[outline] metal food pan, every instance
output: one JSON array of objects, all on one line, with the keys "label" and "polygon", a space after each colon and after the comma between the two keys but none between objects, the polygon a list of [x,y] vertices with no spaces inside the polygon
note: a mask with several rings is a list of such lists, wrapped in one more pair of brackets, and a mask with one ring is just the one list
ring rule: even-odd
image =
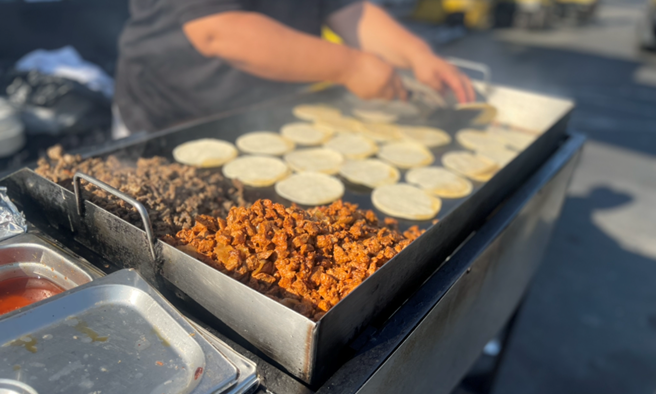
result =
[{"label": "metal food pan", "polygon": [[46,278],[66,291],[103,276],[102,272],[84,260],[75,258],[60,250],[37,236],[30,234],[23,234],[0,242],[0,281],[21,276]]},{"label": "metal food pan", "polygon": [[236,366],[239,371],[238,379],[236,384],[232,386],[227,394],[246,394],[254,392],[260,384],[260,380],[257,373],[257,367],[256,363],[248,359],[237,352],[201,326],[190,320],[188,322],[213,346],[222,354]]},{"label": "metal food pan", "polygon": [[41,393],[87,393],[92,391],[107,393],[144,393],[199,394],[222,393],[237,383],[239,370],[200,334],[133,270],[122,270],[89,284],[59,295],[39,304],[8,314],[0,323],[0,375],[25,382]]},{"label": "metal food pan", "polygon": [[[169,245],[148,239],[143,231],[88,202],[81,203],[79,211],[74,194],[26,169],[13,174],[0,182],[28,215],[40,215],[47,223],[74,236],[76,240],[117,264],[138,269],[152,283],[161,287],[166,280],[196,301],[292,374],[309,383],[316,383],[339,365],[339,355],[346,345],[374,316],[385,315],[392,311],[432,272],[436,270],[450,253],[513,191],[547,159],[562,141],[572,104],[566,101],[553,99],[553,107],[544,106],[543,111],[551,111],[551,121],[537,140],[485,184],[477,184],[473,193],[467,198],[445,202],[438,224],[431,226],[430,222],[401,222],[402,226],[417,224],[429,230],[355,289],[316,323]],[[171,150],[181,142],[211,136],[233,141],[244,132],[263,129],[276,130],[282,124],[292,121],[291,108],[298,103],[338,103],[345,93],[340,89],[330,89],[322,92],[299,95],[267,105],[257,106],[244,111],[196,122],[151,135],[147,139],[96,153],[100,156],[112,153],[124,158],[148,157],[154,155],[170,156]],[[373,209],[368,193],[349,189],[343,199],[357,203],[364,209]],[[265,189],[250,189],[251,197],[267,197],[281,201]]]}]

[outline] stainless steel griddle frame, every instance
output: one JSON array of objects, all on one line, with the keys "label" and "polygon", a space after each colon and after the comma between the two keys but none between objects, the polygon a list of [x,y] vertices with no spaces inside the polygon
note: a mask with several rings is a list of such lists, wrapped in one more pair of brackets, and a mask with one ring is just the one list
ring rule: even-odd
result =
[{"label": "stainless steel griddle frame", "polygon": [[[28,220],[34,215],[41,216],[60,232],[69,234],[78,242],[120,266],[137,269],[152,284],[159,288],[171,284],[197,302],[293,375],[308,383],[315,384],[339,367],[339,356],[346,346],[375,316],[390,315],[457,247],[478,226],[515,190],[550,157],[563,141],[568,116],[566,112],[541,137],[494,177],[418,239],[369,278],[316,323],[166,244],[147,237],[143,231],[85,200],[80,210],[74,194],[26,169],[16,172],[0,182],[26,213]],[[291,120],[290,110],[296,103],[319,102],[329,100],[342,93],[334,88],[326,91],[298,96],[269,105],[256,106],[248,111],[226,114],[215,119],[197,122],[153,135],[142,141],[116,147],[101,153],[117,153],[133,157],[170,154],[173,147],[184,141],[221,134],[222,138],[229,140],[244,132],[264,128],[274,128]],[[158,259],[152,258],[153,250]]]},{"label": "stainless steel griddle frame", "polygon": [[[277,367],[231,340],[225,332],[213,326],[212,321],[194,313],[178,300],[173,300],[179,309],[239,353],[255,361],[262,384],[257,394],[400,393],[450,393],[473,364],[486,342],[494,337],[520,303],[541,260],[564,201],[566,188],[580,156],[584,140],[581,135],[571,135],[559,149],[490,216],[459,248],[389,319],[379,324],[370,324],[351,345],[354,355],[321,385],[309,388]],[[103,259],[87,249],[77,251],[96,264]]]}]

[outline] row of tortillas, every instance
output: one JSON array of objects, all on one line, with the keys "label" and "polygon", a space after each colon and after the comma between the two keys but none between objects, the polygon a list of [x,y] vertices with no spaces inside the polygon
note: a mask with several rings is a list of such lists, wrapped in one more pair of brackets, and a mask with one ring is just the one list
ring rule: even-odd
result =
[{"label": "row of tortillas", "polygon": [[[493,138],[464,135],[458,142],[476,146],[476,154],[465,152],[452,152],[443,156],[443,164],[454,172],[438,167],[422,167],[433,162],[434,158],[428,148],[451,143],[451,138],[443,131],[426,127],[392,125],[385,123],[396,120],[371,110],[354,111],[355,115],[370,123],[363,123],[355,119],[341,116],[340,112],[329,107],[301,106],[293,111],[298,117],[315,122],[314,124],[299,122],[284,125],[280,134],[269,132],[248,133],[237,140],[237,145],[243,152],[257,154],[234,159],[238,154],[230,142],[212,140],[195,141],[196,147],[178,149],[176,160],[181,161],[187,160],[198,166],[216,166],[231,161],[223,169],[225,175],[253,186],[268,186],[275,183],[278,194],[292,201],[306,205],[326,204],[339,198],[344,194],[344,185],[336,178],[329,175],[339,172],[346,180],[373,188],[372,201],[377,208],[387,214],[408,219],[421,220],[434,217],[442,206],[438,196],[446,198],[458,198],[471,193],[472,184],[454,171],[477,181],[485,181],[514,156],[496,142],[479,144],[480,140],[496,141],[503,138],[506,146],[527,146],[529,142],[510,133],[498,130]],[[418,187],[407,184],[397,184],[401,174],[394,166],[411,169],[405,179]],[[310,146],[323,144],[324,148],[294,149],[296,144]],[[215,154],[203,155],[209,147],[220,147]],[[375,159],[361,160],[375,153],[386,162]],[[257,155],[284,155],[284,162],[278,158]],[[290,169],[299,172],[289,177]],[[385,143],[380,149],[375,142]]]},{"label": "row of tortillas", "polygon": [[[338,109],[322,105],[303,105],[295,107],[294,112],[303,119],[315,121],[315,126],[333,132],[360,133],[377,142],[386,142],[404,139],[410,139],[420,143],[429,148],[448,144],[451,140],[448,134],[438,129],[420,126],[408,126],[392,124],[398,116],[390,108],[386,108],[384,103],[374,103],[370,108],[357,108],[353,110],[353,114],[365,122],[342,115]],[[463,146],[472,149],[480,149],[484,146],[487,149],[507,147],[512,150],[521,151],[531,144],[536,136],[520,132],[493,127],[486,133],[474,130],[464,130]],[[480,111],[480,115],[472,122],[476,125],[482,125],[490,123],[495,117],[497,112],[496,108],[486,103],[469,103],[456,106],[457,111],[467,111],[471,110]],[[398,102],[399,106],[413,106],[408,103]],[[478,135],[465,135],[471,132]]]},{"label": "row of tortillas", "polygon": [[[288,178],[289,168],[281,159],[268,156],[242,156],[226,164],[222,170],[227,178],[236,178],[248,185],[262,187],[276,183],[275,191],[281,196],[299,204],[310,205],[319,205],[329,203],[343,196],[345,186],[336,178],[315,172],[323,170],[333,173],[341,162],[341,156],[332,151],[324,149],[308,149],[287,154],[288,163],[295,163],[297,170],[304,171],[310,170],[314,172],[301,172]],[[434,217],[440,209],[441,203],[439,199],[413,186],[408,185],[386,188],[382,186],[393,186],[401,176],[396,168],[375,158],[363,161],[350,161],[340,167],[340,174],[350,181],[375,188],[375,192],[372,196],[372,201],[378,209],[389,215],[408,219],[421,220]],[[447,191],[442,193],[444,197],[456,198],[455,194],[449,194],[449,189],[459,189],[458,185],[449,185],[449,177],[428,191],[440,195],[440,187]],[[422,184],[421,177],[415,179],[410,172],[407,180],[427,189],[426,184]],[[329,168],[321,167],[332,160],[334,167]],[[324,157],[326,154],[329,160],[316,159]]]},{"label": "row of tortillas", "polygon": [[[238,179],[247,185],[258,187],[269,186],[288,175],[290,171],[287,165],[281,160],[272,156],[252,155],[237,157],[238,152],[234,145],[226,141],[214,139],[199,139],[179,145],[173,151],[173,157],[178,162],[199,167],[217,167],[223,165],[223,172],[226,177],[232,179]],[[271,144],[265,152],[279,152],[289,148],[289,143],[283,140],[282,144]],[[261,133],[264,140],[278,141],[271,137],[270,133]],[[246,140],[247,152],[251,139],[241,140],[241,146]],[[261,150],[255,149],[259,154]],[[259,142],[252,145],[258,146]]]},{"label": "row of tortillas", "polygon": [[[363,153],[357,152],[351,157],[349,152],[343,152],[344,140],[328,141],[335,132],[358,133],[376,142],[387,142],[408,139],[430,148],[447,144],[451,142],[449,135],[441,130],[427,127],[394,125],[386,123],[396,120],[388,116],[385,102],[373,103],[382,110],[361,108],[354,110],[354,114],[358,114],[370,123],[363,123],[355,119],[343,116],[339,110],[325,105],[298,105],[293,110],[294,115],[302,119],[315,122],[315,124],[299,122],[287,124],[281,130],[280,134],[265,131],[248,133],[239,137],[235,143],[243,153],[280,156],[293,150],[296,144],[303,145],[317,145],[328,142],[334,145],[334,149],[349,158],[362,158],[374,153],[376,149],[372,147]],[[203,139],[181,145],[174,150],[176,161],[201,167],[219,166],[238,156],[234,146],[228,142],[214,139]],[[467,130],[458,133],[458,140],[465,147],[475,150],[496,150],[508,146],[515,150],[522,150],[532,142],[535,136],[499,129],[492,129],[489,133]],[[411,104],[399,102],[397,106],[412,108]]]},{"label": "row of tortillas", "polygon": [[[314,172],[302,172],[289,176],[289,166],[276,157],[248,155],[237,158],[224,165],[223,172],[226,177],[239,179],[245,184],[258,187],[269,186],[275,183],[275,191],[282,197],[294,202],[305,205],[320,205],[329,203],[342,197],[344,193],[344,185],[339,179],[315,170],[335,171],[323,166],[332,161],[335,166],[345,178],[351,181],[364,184],[375,189],[372,200],[381,211],[390,215],[411,219],[420,220],[434,217],[440,209],[441,201],[408,184],[399,192],[398,187],[386,188],[382,186],[393,186],[399,179],[398,169],[378,160],[352,161],[341,167],[342,156],[336,152],[325,149],[308,149],[290,153],[285,158],[291,166],[301,170],[312,169]],[[399,193],[404,194],[403,190],[412,191],[401,200],[397,198]],[[209,141],[199,141],[197,146],[214,145]],[[315,159],[326,156],[328,160]]]},{"label": "row of tortillas", "polygon": [[[441,207],[441,201],[430,194],[449,198],[457,198],[471,193],[471,183],[445,170],[434,167],[413,169],[406,176],[408,182],[416,184],[424,190],[405,184],[395,185],[400,176],[397,169],[379,160],[370,159],[365,161],[350,161],[340,167],[340,174],[350,181],[374,188],[372,195],[372,202],[381,211],[392,216],[415,220],[422,220],[434,217]],[[246,184],[254,186],[268,186],[276,182],[275,190],[281,196],[299,204],[310,205],[319,205],[331,202],[343,196],[345,186],[336,178],[316,172],[303,172],[287,177],[290,169],[280,159],[268,156],[243,156],[232,161],[224,166],[223,171],[226,177],[239,179]],[[321,157],[321,153],[309,149],[301,164],[307,159],[312,166],[312,158]],[[323,153],[331,155],[336,153],[325,149]]]},{"label": "row of tortillas", "polygon": [[[294,171],[313,171],[331,174],[337,173],[343,162],[343,154],[350,159],[358,159],[366,157],[377,150],[377,146],[362,136],[354,135],[341,135],[325,144],[332,149],[317,148],[294,151],[285,155],[285,160]],[[513,153],[490,144],[489,149],[479,149],[479,153],[474,156],[465,152],[444,155],[445,165],[477,181],[485,181],[498,170],[492,163],[499,167],[503,166],[514,157]],[[181,145],[174,150],[174,156],[178,161],[188,162],[202,166],[221,164],[236,157],[236,151],[232,145],[224,141],[204,139]],[[430,164],[434,159],[430,151],[415,143],[402,141],[385,144],[380,150],[379,157],[400,168],[414,168]],[[279,144],[274,143],[276,135],[272,133],[252,133],[246,138],[240,138],[238,143],[242,146],[247,145],[244,150],[259,153],[278,153],[288,150],[290,145],[286,140]],[[248,149],[248,142],[255,136],[270,142],[265,148],[257,144],[261,149]],[[239,161],[239,163],[262,163],[265,159],[251,160]],[[245,182],[249,184],[256,185],[269,183],[267,181]],[[251,178],[255,170],[251,170],[246,180]],[[212,151],[215,157],[208,157],[208,150]],[[272,168],[283,168],[279,165]]]},{"label": "row of tortillas", "polygon": [[[386,142],[404,139],[409,139],[424,145],[429,148],[448,144],[451,140],[450,136],[442,130],[423,126],[396,125],[391,123],[396,120],[397,116],[381,110],[357,108],[353,110],[355,116],[360,117],[363,121],[347,116],[343,116],[339,110],[325,105],[298,105],[293,110],[294,115],[304,120],[313,121],[312,127],[331,133],[350,133],[361,134],[376,142]],[[406,108],[412,104],[399,102],[388,108]]]},{"label": "row of tortillas", "polygon": [[[332,138],[329,132],[322,131],[310,125],[301,123],[294,123],[285,126],[282,130],[283,135],[271,132],[255,132],[244,134],[237,139],[236,144],[241,151],[247,154],[281,156],[293,151],[296,143],[304,145],[315,145],[323,143],[325,147],[340,153],[349,159],[363,159],[376,153],[379,149],[376,143],[365,135],[355,134],[338,134]],[[442,142],[447,143],[451,140],[445,132],[443,137],[439,132],[420,128],[407,128],[407,134],[419,143],[414,144],[409,141],[391,142],[383,147],[380,153],[380,157],[402,168],[408,168],[428,164],[433,161],[432,154],[428,150],[418,145],[433,146]],[[201,167],[218,167],[235,158],[238,153],[234,145],[226,141],[208,138],[188,142],[180,145],[174,149],[173,154],[175,160],[181,163]]]}]

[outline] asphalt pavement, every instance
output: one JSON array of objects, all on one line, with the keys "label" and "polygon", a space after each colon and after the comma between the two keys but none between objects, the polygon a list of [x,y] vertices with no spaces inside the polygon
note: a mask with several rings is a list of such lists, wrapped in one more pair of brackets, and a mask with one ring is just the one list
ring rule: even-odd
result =
[{"label": "asphalt pavement", "polygon": [[574,99],[577,105],[570,122],[570,129],[589,136],[581,161],[572,181],[562,215],[545,258],[525,301],[493,391],[497,394],[589,393],[602,394],[656,394],[656,63],[654,55],[641,53],[637,48],[635,28],[644,8],[640,2],[616,2],[603,3],[595,20],[585,26],[560,28],[544,31],[501,30],[473,33],[452,43],[438,47],[439,53],[487,63],[492,67],[494,83]]}]

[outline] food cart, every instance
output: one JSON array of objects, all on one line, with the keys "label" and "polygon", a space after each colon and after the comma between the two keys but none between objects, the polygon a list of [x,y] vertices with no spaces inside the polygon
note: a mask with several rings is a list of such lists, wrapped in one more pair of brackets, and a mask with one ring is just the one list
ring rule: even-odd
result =
[{"label": "food cart", "polygon": [[[13,237],[0,245],[0,252],[21,242],[45,253],[55,253],[87,274],[80,286],[0,318],[0,326],[13,326],[11,334],[4,334],[4,357],[16,357],[24,363],[45,363],[32,341],[48,335],[34,319],[52,309],[52,317],[44,319],[59,330],[76,326],[81,335],[68,344],[90,337],[80,348],[106,345],[92,335],[101,335],[109,345],[113,334],[170,353],[170,360],[146,358],[133,360],[135,370],[150,380],[138,389],[128,369],[120,375],[107,376],[119,362],[117,354],[79,363],[80,371],[94,368],[103,371],[84,374],[89,385],[68,392],[154,392],[201,393],[209,392],[346,393],[450,392],[468,371],[488,341],[494,338],[516,311],[541,260],[564,201],[566,189],[583,146],[584,136],[567,132],[567,121],[573,106],[572,102],[498,86],[476,83],[487,102],[498,109],[496,121],[536,135],[536,140],[487,182],[477,183],[469,197],[445,202],[436,221],[398,221],[402,229],[415,224],[427,231],[395,256],[316,321],[306,317],[157,238],[147,209],[136,199],[78,171],[65,186],[55,183],[26,168],[8,176],[0,182],[30,223],[29,243]],[[173,148],[186,141],[215,136],[232,142],[246,131],[276,129],[293,119],[291,109],[297,104],[320,103],[347,110],[352,104],[341,87],[308,91],[132,139],[84,155],[94,157],[118,156],[127,160],[157,156],[171,158]],[[51,364],[49,373],[14,363],[0,363],[0,376],[41,387],[63,388],[54,383],[71,371]],[[417,122],[439,127],[451,134],[472,124],[472,112],[440,108],[422,114]],[[138,226],[89,201],[81,185],[90,184],[136,208]],[[125,326],[103,323],[123,313],[146,322],[141,330],[125,332]],[[374,210],[367,191],[348,187],[342,199]],[[269,198],[280,201],[270,189],[245,190],[246,199]],[[92,333],[78,328],[82,313],[90,313],[84,322],[101,326]],[[436,158],[458,145],[454,141],[451,147],[434,149]],[[161,368],[175,364],[176,368],[163,374]],[[74,353],[83,359],[86,350]]]}]

